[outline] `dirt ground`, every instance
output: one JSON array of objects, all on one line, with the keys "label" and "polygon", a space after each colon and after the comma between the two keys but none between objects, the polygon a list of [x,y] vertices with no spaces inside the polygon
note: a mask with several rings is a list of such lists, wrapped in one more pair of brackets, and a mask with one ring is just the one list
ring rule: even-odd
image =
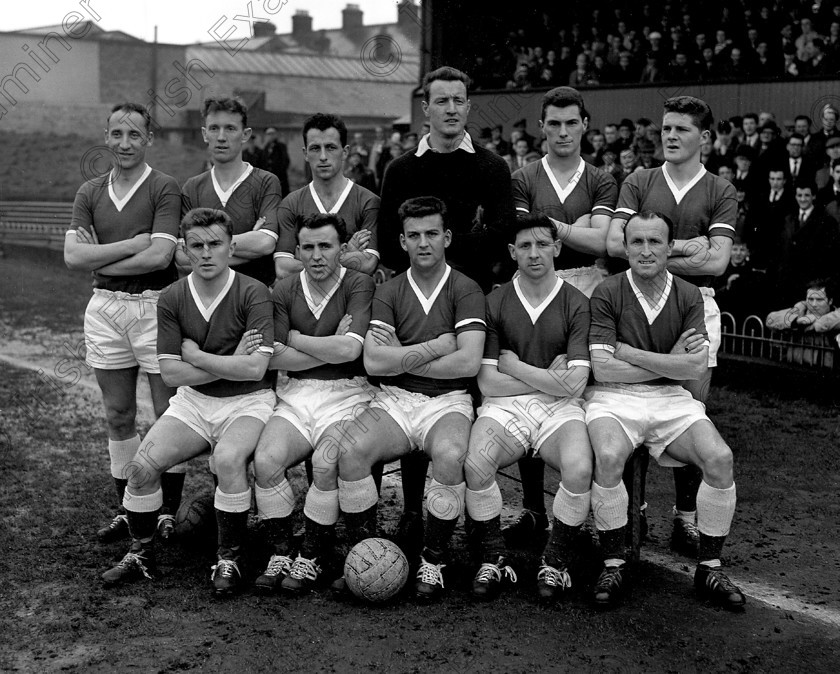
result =
[{"label": "dirt ground", "polygon": [[[691,586],[692,561],[669,552],[671,473],[651,465],[649,483],[651,535],[632,574],[633,593],[620,608],[602,614],[593,610],[588,592],[597,569],[596,551],[585,545],[573,579],[575,586],[570,599],[555,607],[539,607],[534,598],[537,550],[519,551],[513,558],[520,582],[493,604],[474,604],[467,591],[471,578],[460,525],[443,601],[428,607],[403,596],[384,608],[333,599],[325,587],[304,598],[260,597],[248,591],[226,602],[215,599],[208,588],[213,546],[179,540],[159,552],[160,580],[105,590],[98,576],[125,552],[126,544],[97,544],[93,531],[111,516],[113,498],[98,394],[86,367],[68,359],[81,343],[81,315],[90,291],[86,276],[65,271],[54,254],[8,248],[0,266],[0,624],[0,671],[224,671],[521,672],[544,671],[607,672],[662,671],[837,671],[840,666],[840,501],[840,431],[836,382],[766,375],[730,365],[721,366],[708,411],[735,452],[739,504],[724,560],[732,578],[746,589],[749,603],[744,614],[730,614],[695,600]],[[388,476],[384,487],[379,526],[387,534],[400,513],[399,477]],[[186,496],[212,488],[203,458],[190,464]],[[501,477],[509,519],[518,505],[518,484]],[[248,573],[255,576],[264,560],[254,539]],[[555,490],[558,477],[548,470],[545,488]]]}]

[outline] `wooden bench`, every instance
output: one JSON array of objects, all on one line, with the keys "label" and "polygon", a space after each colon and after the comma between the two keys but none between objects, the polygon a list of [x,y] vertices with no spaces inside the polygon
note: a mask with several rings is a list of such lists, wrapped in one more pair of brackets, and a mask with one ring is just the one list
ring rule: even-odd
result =
[{"label": "wooden bench", "polygon": [[34,201],[24,202],[0,201],[0,244],[45,247],[56,250],[63,249],[64,236],[70,225],[72,214],[72,203],[62,202],[38,202]]}]

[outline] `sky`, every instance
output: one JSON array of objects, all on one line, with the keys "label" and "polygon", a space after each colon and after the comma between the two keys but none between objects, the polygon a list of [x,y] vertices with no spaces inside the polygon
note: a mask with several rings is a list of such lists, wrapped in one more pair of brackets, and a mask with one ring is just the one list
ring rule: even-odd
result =
[{"label": "sky", "polygon": [[[348,4],[348,0],[82,0],[102,19],[96,23],[105,30],[120,30],[150,42],[154,35],[154,26],[158,25],[158,42],[184,44],[209,41],[213,39],[208,33],[215,25],[217,35],[221,36],[229,32],[229,40],[250,36],[248,14],[256,19],[267,19],[276,25],[279,33],[291,32],[291,17],[299,10],[307,10],[313,18],[313,30],[337,28],[342,24],[341,10]],[[68,13],[76,11],[91,19],[80,5],[80,0],[37,0],[33,2],[18,1],[5,3],[0,18],[0,31],[11,31],[47,25],[60,24]],[[392,23],[397,21],[397,0],[352,0],[363,10],[363,24]],[[234,20],[237,15],[244,18]]]}]

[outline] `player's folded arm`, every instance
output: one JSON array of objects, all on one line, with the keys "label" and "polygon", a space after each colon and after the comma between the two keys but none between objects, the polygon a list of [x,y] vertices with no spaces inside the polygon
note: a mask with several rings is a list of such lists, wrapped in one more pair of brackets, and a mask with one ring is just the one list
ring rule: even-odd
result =
[{"label": "player's folded arm", "polygon": [[[576,251],[598,256],[602,256],[607,253],[606,240],[610,225],[610,214],[600,208],[597,213],[587,213],[578,218],[574,223],[562,224],[558,226],[560,240],[563,244]],[[555,223],[559,222],[552,218]]]},{"label": "player's folded arm", "polygon": [[155,271],[166,269],[172,260],[178,239],[171,235],[154,232],[151,236],[151,246],[131,256],[101,267],[98,271],[103,274],[114,276],[129,276],[149,273]]},{"label": "player's folded arm", "polygon": [[605,383],[642,383],[661,378],[659,374],[631,364],[614,356],[614,347],[607,344],[590,344],[590,354],[592,369],[596,382]]},{"label": "player's folded arm", "polygon": [[366,372],[372,376],[393,376],[423,365],[440,356],[443,352],[438,343],[440,337],[422,343],[405,346],[393,346],[380,344],[373,336],[377,326],[382,327],[386,325],[381,321],[372,319],[364,341],[363,359]]},{"label": "player's folded arm", "polygon": [[262,379],[268,367],[272,351],[270,347],[262,346],[256,351],[248,355],[218,355],[201,351],[195,358],[194,364],[199,368],[222,379],[233,381],[258,381]]},{"label": "player's folded arm", "polygon": [[297,333],[290,345],[295,349],[311,356],[324,363],[338,364],[355,361],[362,352],[364,341],[360,336],[350,333],[344,335],[310,336]]},{"label": "player's folded arm", "polygon": [[303,268],[302,262],[294,257],[294,254],[282,251],[274,251],[274,259],[275,275],[279,281],[286,277],[300,272]]},{"label": "player's folded arm", "polygon": [[325,362],[312,356],[280,342],[275,342],[272,356],[269,363],[269,369],[295,372],[304,371],[327,364]]},{"label": "player's folded arm", "polygon": [[497,359],[490,359],[484,358],[481,362],[481,366],[477,378],[479,388],[483,396],[490,397],[499,397],[521,395],[535,392],[534,387],[512,376],[499,372]]},{"label": "player's folded arm", "polygon": [[606,248],[607,254],[611,257],[619,259],[627,259],[626,252],[624,246],[624,228],[633,211],[625,208],[617,208],[610,222],[606,240]]},{"label": "player's folded arm", "polygon": [[616,350],[616,358],[633,365],[654,373],[659,376],[678,381],[699,379],[704,375],[708,367],[708,341],[706,341],[703,348],[691,353],[669,353],[665,354],[646,351],[622,343]]},{"label": "player's folded arm", "polygon": [[424,366],[408,368],[413,372],[417,372],[418,368],[422,370],[422,376],[438,379],[456,379],[476,376],[480,369],[485,339],[484,322],[480,323],[481,329],[469,329],[456,333],[456,339],[457,347],[455,351],[431,360]]},{"label": "player's folded arm", "polygon": [[189,386],[194,386],[209,383],[218,380],[220,377],[192,365],[181,360],[180,355],[172,354],[159,354],[158,358],[161,376],[165,384],[170,387]]},{"label": "player's folded arm", "polygon": [[66,266],[71,270],[84,271],[94,271],[104,266],[133,255],[150,245],[148,235],[142,236],[136,236],[132,238],[105,244],[97,243],[85,243],[78,240],[76,229],[71,229],[66,232],[64,244],[64,258]]},{"label": "player's folded arm", "polygon": [[537,390],[558,397],[577,397],[581,396],[588,380],[590,369],[590,361],[569,361],[567,369],[539,368],[520,361],[517,374],[523,381],[532,386]]},{"label": "player's folded arm", "polygon": [[[730,261],[730,257],[733,240],[730,236],[719,234],[708,237],[709,247],[703,245],[703,237],[679,242],[678,254],[672,254],[668,262],[668,270],[679,275],[707,275],[718,276],[724,273]],[[723,231],[719,226],[717,231]]]},{"label": "player's folded arm", "polygon": [[347,251],[342,254],[340,259],[343,266],[369,275],[373,274],[379,263],[379,257],[371,251],[366,249],[362,251]]},{"label": "player's folded arm", "polygon": [[269,230],[259,229],[259,230],[246,232],[234,235],[233,240],[236,245],[235,252],[235,257],[247,260],[258,259],[273,254],[277,243],[276,233]]}]

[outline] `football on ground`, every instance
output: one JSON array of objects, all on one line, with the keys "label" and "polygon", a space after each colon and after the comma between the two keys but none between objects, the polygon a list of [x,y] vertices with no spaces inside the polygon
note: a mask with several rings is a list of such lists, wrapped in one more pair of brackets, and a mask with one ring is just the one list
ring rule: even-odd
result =
[{"label": "football on ground", "polygon": [[409,572],[408,560],[397,545],[388,540],[380,538],[368,538],[355,545],[350,551],[345,561],[344,570],[346,585],[355,596],[365,600],[377,603],[385,602],[397,595],[404,586],[408,578]]},{"label": "football on ground", "polygon": [[214,539],[216,532],[216,518],[213,493],[200,493],[182,502],[175,516],[176,533],[185,540]]}]

